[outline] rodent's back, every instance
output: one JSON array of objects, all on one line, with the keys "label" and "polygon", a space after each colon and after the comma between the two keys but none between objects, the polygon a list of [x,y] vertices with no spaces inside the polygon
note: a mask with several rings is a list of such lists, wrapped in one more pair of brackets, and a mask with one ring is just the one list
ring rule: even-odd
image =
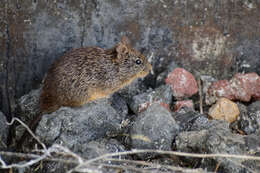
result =
[{"label": "rodent's back", "polygon": [[[72,106],[70,107],[80,106],[90,101],[105,97],[128,84],[133,80],[139,77],[144,77],[151,70],[151,66],[143,55],[131,47],[125,39],[124,37],[121,42],[112,49],[106,50],[97,47],[83,48],[75,49],[67,53],[53,63],[46,76],[40,98],[40,107],[42,112],[49,113],[54,111],[63,106]],[[140,60],[142,64],[137,64]]]}]

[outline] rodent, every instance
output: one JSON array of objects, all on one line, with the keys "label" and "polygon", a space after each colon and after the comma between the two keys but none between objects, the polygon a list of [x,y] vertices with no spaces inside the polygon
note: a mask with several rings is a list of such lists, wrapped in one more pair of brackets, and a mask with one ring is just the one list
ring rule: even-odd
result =
[{"label": "rodent", "polygon": [[40,97],[40,114],[35,118],[32,129],[36,129],[35,128],[40,119],[42,114],[50,113],[55,111],[61,107],[64,106],[74,107],[81,106],[91,101],[106,97],[117,91],[130,83],[134,80],[140,77],[145,77],[152,69],[152,67],[145,56],[131,46],[127,37],[123,36],[120,42],[112,48],[107,50],[97,47],[77,48],[65,54],[54,62],[50,68],[44,81],[42,91]]},{"label": "rodent", "polygon": [[40,108],[41,112],[48,113],[52,112],[63,106],[75,107],[83,105],[91,101],[101,98],[106,97],[129,84],[135,79],[146,76],[152,68],[151,64],[150,64],[143,54],[132,48],[127,37],[123,36],[120,42],[113,48],[107,50],[97,47],[81,48],[75,49],[67,53],[57,60],[50,68],[44,81],[42,92],[40,98]]}]

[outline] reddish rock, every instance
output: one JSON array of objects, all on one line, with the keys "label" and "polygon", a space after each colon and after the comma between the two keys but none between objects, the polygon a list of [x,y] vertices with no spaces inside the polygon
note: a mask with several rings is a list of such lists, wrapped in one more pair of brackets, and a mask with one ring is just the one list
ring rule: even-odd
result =
[{"label": "reddish rock", "polygon": [[190,97],[198,92],[198,88],[197,83],[193,75],[189,72],[182,68],[176,68],[174,71],[169,74],[165,81],[167,84],[171,85],[171,87],[173,91],[173,96],[177,98],[177,99],[181,99],[186,97]]},{"label": "reddish rock", "polygon": [[244,74],[238,73],[229,81],[225,80],[221,80],[213,83],[212,84],[209,88],[206,97],[206,103],[209,104],[213,104],[218,98],[223,97],[227,98],[231,100],[237,100],[241,101],[248,102],[253,98],[253,99],[258,100],[260,99],[260,77],[255,73],[250,73]]},{"label": "reddish rock", "polygon": [[175,112],[179,111],[182,107],[188,107],[194,109],[194,105],[192,100],[184,100],[182,101],[178,101],[175,103],[174,110]]},{"label": "reddish rock", "polygon": [[255,73],[251,73],[243,74],[237,73],[231,81],[232,89],[233,87],[233,93],[236,99],[238,100],[245,101],[247,102],[251,100],[251,98],[258,100],[260,99],[260,77],[259,75]]},{"label": "reddish rock", "polygon": [[210,105],[214,103],[215,103],[218,98],[223,97],[227,98],[231,100],[234,100],[234,97],[232,91],[230,82],[226,80],[221,80],[219,81],[213,82],[209,88],[206,94],[206,104]]}]

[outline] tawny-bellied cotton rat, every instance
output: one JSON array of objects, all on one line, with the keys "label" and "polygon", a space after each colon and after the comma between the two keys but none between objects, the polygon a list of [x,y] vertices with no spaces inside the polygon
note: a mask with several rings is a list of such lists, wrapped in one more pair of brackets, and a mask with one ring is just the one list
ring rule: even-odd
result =
[{"label": "tawny-bellied cotton rat", "polygon": [[107,50],[97,47],[80,48],[72,50],[64,55],[55,62],[53,64],[49,70],[45,79],[42,92],[40,98],[40,109],[42,113],[49,113],[54,111],[63,106],[67,106],[74,107],[83,105],[91,101],[108,96],[118,90],[131,83],[135,79],[146,76],[152,68],[146,57],[136,50],[131,47],[127,38],[124,36],[120,42],[114,47]]}]

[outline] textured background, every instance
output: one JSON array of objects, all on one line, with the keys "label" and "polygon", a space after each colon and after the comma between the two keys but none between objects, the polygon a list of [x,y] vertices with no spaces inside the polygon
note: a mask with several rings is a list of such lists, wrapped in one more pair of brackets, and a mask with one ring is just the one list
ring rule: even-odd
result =
[{"label": "textured background", "polygon": [[147,56],[154,54],[153,64],[156,75],[161,73],[172,60],[180,66],[192,72],[197,76],[204,74],[208,74],[220,79],[229,77],[238,72],[247,72],[254,71],[260,74],[260,0],[254,0],[166,0],[76,0],[55,1],[41,0],[26,0],[22,1],[14,0],[0,0],[0,109],[7,115],[15,111],[15,100],[32,89],[38,87],[46,72],[53,60],[72,48],[87,46],[99,46],[105,48],[113,47],[120,39],[122,35],[127,35],[137,49],[142,51]]}]

